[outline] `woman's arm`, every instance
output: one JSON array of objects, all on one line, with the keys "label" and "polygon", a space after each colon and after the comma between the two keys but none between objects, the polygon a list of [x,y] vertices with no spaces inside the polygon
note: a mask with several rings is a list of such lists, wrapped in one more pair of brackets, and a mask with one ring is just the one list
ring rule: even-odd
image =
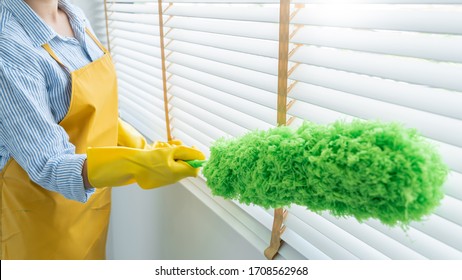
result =
[{"label": "woman's arm", "polygon": [[6,63],[4,58],[5,52],[0,52],[0,141],[6,148],[8,152],[28,174],[32,181],[46,189],[60,193],[68,199],[85,202],[94,190],[90,189],[85,189],[82,176],[82,167],[87,155],[75,154],[75,146],[70,143],[68,135],[63,128],[56,123],[51,111],[45,78],[33,61],[29,63],[29,67],[21,67],[16,64]]},{"label": "woman's arm", "polygon": [[82,171],[82,177],[85,189],[89,189],[93,188],[90,183],[88,177],[87,160],[85,160],[83,164]]}]

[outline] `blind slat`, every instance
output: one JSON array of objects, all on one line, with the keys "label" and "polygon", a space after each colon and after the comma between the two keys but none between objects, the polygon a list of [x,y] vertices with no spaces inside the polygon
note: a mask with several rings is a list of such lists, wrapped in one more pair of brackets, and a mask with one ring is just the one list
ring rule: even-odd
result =
[{"label": "blind slat", "polygon": [[276,59],[260,56],[238,52],[200,45],[174,40],[166,47],[167,50],[206,59],[210,61],[224,63],[227,65],[237,66],[242,68],[276,76],[277,76],[277,68],[278,62]]},{"label": "blind slat", "polygon": [[[348,51],[329,48],[322,48],[310,46],[305,46],[298,49],[291,58],[291,61],[338,70],[399,81],[431,87],[444,89],[462,92],[462,79],[454,79],[453,73],[462,73],[462,64],[450,63],[443,63],[435,61],[368,53],[353,51]],[[460,105],[462,105],[462,96],[460,99]]]},{"label": "blind slat", "polygon": [[294,215],[289,214],[284,224],[288,227],[297,232],[301,236],[310,242],[314,246],[320,250],[328,256],[333,259],[360,259],[340,245],[334,242],[318,231],[317,228],[314,228],[300,219]]},{"label": "blind slat", "polygon": [[[130,78],[127,79],[121,79],[119,83],[120,87],[124,89],[127,94],[125,96],[126,98],[137,100],[137,102],[140,102],[140,106],[145,108],[147,110],[153,110],[154,112],[158,112],[163,110],[163,101],[161,98],[163,93],[157,89],[149,94],[148,94],[140,87],[140,83],[132,83]],[[163,114],[158,114],[159,118],[164,118]],[[155,96],[153,93],[157,94],[159,96]]]},{"label": "blind slat", "polygon": [[430,143],[431,143],[438,148],[439,152],[442,157],[444,161],[449,167],[451,169],[459,173],[462,173],[462,161],[460,160],[462,157],[462,149],[459,147],[441,142],[429,139],[428,139]]},{"label": "blind slat", "polygon": [[278,43],[274,41],[240,37],[202,32],[177,29],[172,29],[166,36],[166,38],[200,45],[207,46],[245,53],[268,57],[277,59],[278,55]]},{"label": "blind slat", "polygon": [[[216,114],[211,113],[207,110],[183,100],[180,98],[173,98],[170,103],[172,106],[190,113],[200,119],[204,120],[208,120],[208,122],[216,127],[220,128],[228,134],[233,137],[237,137],[246,133],[248,130],[220,116],[214,115]],[[207,149],[203,151],[207,151]]]},{"label": "blind slat", "polygon": [[124,120],[128,122],[132,125],[137,128],[137,130],[149,140],[151,141],[155,141],[163,139],[165,139],[164,133],[162,133],[162,128],[157,126],[156,124],[150,124],[148,125],[142,121],[141,122],[139,117],[135,115],[133,115],[131,111],[128,111],[123,108],[118,109],[120,113],[120,117]]},{"label": "blind slat", "polygon": [[388,257],[373,247],[340,228],[336,225],[318,215],[312,214],[302,207],[294,206],[289,209],[290,213],[294,215],[303,222],[314,227],[322,234],[334,242],[340,245],[350,252],[354,252],[355,256],[361,259],[388,259]]},{"label": "blind slat", "polygon": [[[149,48],[153,46],[158,47],[160,47],[159,41],[160,37],[149,34],[140,33],[131,31],[119,30],[115,30],[111,32],[111,38],[112,36],[114,41],[124,41],[132,43],[135,42],[143,44],[143,48]],[[115,43],[117,45],[121,43]]]},{"label": "blind slat", "polygon": [[275,108],[277,95],[273,93],[230,80],[196,70],[176,64],[172,64],[168,69],[170,73],[183,77],[209,87],[252,101],[258,104],[263,105],[269,108]]},{"label": "blind slat", "polygon": [[172,53],[169,57],[170,62],[191,68],[210,74],[215,75],[230,80],[271,92],[276,92],[277,86],[277,77],[272,75],[267,74],[222,63],[217,62],[179,53]]},{"label": "blind slat", "polygon": [[[137,75],[142,73],[141,71],[139,72],[131,71],[134,69],[131,67],[126,65],[120,64],[119,63],[116,67],[118,75],[122,79],[124,79],[124,77],[128,77],[131,79],[130,81],[127,79],[130,83],[139,87],[145,89],[146,86],[151,87],[153,87],[159,90],[162,90],[162,81],[157,79],[152,79],[152,82],[147,79],[141,79],[144,78],[140,75]],[[157,91],[153,91],[150,87],[148,93],[152,94]],[[141,84],[143,85],[138,85]]]},{"label": "blind slat", "polygon": [[138,79],[136,77],[129,73],[124,72],[119,70],[117,75],[118,75],[119,80],[124,81],[137,88],[140,89],[140,93],[143,93],[145,97],[146,96],[155,97],[158,101],[159,102],[163,104],[163,96],[162,85],[161,81],[157,80],[153,80],[153,81],[149,83]]},{"label": "blind slat", "polygon": [[356,118],[336,111],[319,106],[315,105],[309,103],[295,102],[291,107],[288,113],[291,116],[299,117],[301,121],[293,124],[295,128],[301,124],[302,120],[306,120],[312,122],[320,124],[327,124],[332,123],[338,120],[351,121]]},{"label": "blind slat", "polygon": [[137,4],[129,3],[118,4],[114,3],[115,4],[108,3],[107,8],[109,12],[123,12],[141,14],[158,14],[158,7],[157,2],[151,1],[150,2]]},{"label": "blind slat", "polygon": [[109,0],[108,3],[109,4],[110,2],[119,3],[124,3],[128,4],[135,3],[146,3],[150,2],[151,3],[155,1],[156,0]]},{"label": "blind slat", "polygon": [[161,68],[161,59],[156,57],[152,55],[147,55],[144,53],[139,52],[130,48],[127,48],[119,46],[115,46],[114,49],[115,55],[113,56],[116,61],[118,60],[118,62],[123,63],[124,59],[127,57],[129,57],[134,60],[138,62],[140,65],[144,65],[156,68],[158,69]]},{"label": "blind slat", "polygon": [[417,223],[415,222],[411,224],[413,227],[442,242],[459,251],[460,256],[462,257],[462,242],[460,242],[460,236],[462,236],[462,228],[456,224],[437,215],[433,215],[423,223]]},{"label": "blind slat", "polygon": [[202,97],[216,102],[246,114],[251,115],[260,120],[264,121],[270,125],[275,124],[274,115],[276,114],[276,110],[268,108],[245,99],[234,96],[200,84],[178,76],[173,76],[169,81],[171,83],[189,91],[196,93]]},{"label": "blind slat", "polygon": [[[410,259],[414,260],[427,259],[427,258],[401,243],[372,227],[366,224],[361,224],[353,218],[336,218],[325,213],[320,216],[335,224],[344,230],[352,234],[368,244],[372,246],[388,257],[394,259]],[[308,213],[309,217],[314,214]]]},{"label": "blind slat", "polygon": [[414,109],[462,120],[462,110],[459,109],[462,105],[462,93],[432,88],[370,77],[345,72],[322,68],[312,67],[308,66],[300,77],[307,82],[300,82],[295,85],[293,92],[289,92],[289,96],[297,95],[299,96],[308,93],[328,94],[338,91],[343,92],[407,107]]},{"label": "blind slat", "polygon": [[199,130],[204,134],[211,138],[211,139],[216,140],[223,137],[230,137],[230,135],[225,132],[218,127],[214,126],[195,116],[191,114],[190,114],[186,111],[180,110],[177,108],[173,107],[171,113],[176,117],[174,118],[178,118],[182,120],[187,120],[190,125],[195,128]]},{"label": "blind slat", "polygon": [[311,26],[305,26],[296,32],[290,42],[294,43],[308,45],[320,46],[382,54],[419,58],[441,61],[454,62],[462,63],[462,55],[460,51],[462,48],[462,36],[448,36],[444,34],[435,34],[408,32],[368,30]]},{"label": "blind slat", "polygon": [[[313,92],[299,91],[295,89],[291,93],[291,97],[301,101],[327,108],[331,110],[364,119],[379,119],[385,121],[395,121],[403,123],[410,127],[417,128],[423,135],[436,140],[454,145],[462,148],[462,134],[458,135],[454,135],[453,131],[462,131],[462,120],[459,120],[421,111],[368,98],[361,97],[337,91],[323,91],[322,95]],[[303,102],[296,102],[298,106],[303,106]],[[443,128],[440,123],[446,123]],[[362,110],[357,110],[358,106]]]},{"label": "blind slat", "polygon": [[462,173],[458,172],[450,172],[450,173],[447,180],[445,184],[445,187],[446,193],[459,200],[462,201]]},{"label": "blind slat", "polygon": [[[108,22],[108,25],[110,34],[114,35],[114,32],[121,31],[128,31],[132,33],[146,34],[148,35],[155,36],[159,36],[159,28],[155,26],[141,23],[114,21],[112,20]],[[117,36],[113,36],[113,40],[117,38]]]},{"label": "blind slat", "polygon": [[[284,242],[281,246],[280,253],[282,249],[283,251],[286,244],[294,248],[297,248],[297,251],[304,255],[307,259],[326,260],[331,259],[330,257],[313,245],[307,240],[303,238],[295,231],[287,227],[284,233]],[[259,207],[251,205],[239,204],[240,207],[250,215],[265,225],[268,230],[272,230],[272,226],[274,213],[269,213],[263,209]],[[269,240],[269,236],[267,240]]]},{"label": "blind slat", "polygon": [[214,140],[195,128],[195,127],[191,126],[189,121],[187,120],[183,121],[182,119],[177,116],[176,117],[172,119],[171,123],[174,128],[173,132],[178,129],[178,130],[182,131],[188,135],[192,136],[196,142],[197,143],[193,145],[197,145],[199,143],[203,145],[205,147],[209,147]]},{"label": "blind slat", "polygon": [[303,9],[292,19],[291,23],[305,25],[344,27],[352,28],[409,31],[445,34],[455,34],[462,35],[462,19],[459,6],[443,5],[430,7],[423,5],[410,5],[406,6],[384,5],[327,5],[309,4]]},{"label": "blind slat", "polygon": [[207,149],[207,146],[205,146],[201,143],[196,140],[195,135],[190,135],[187,133],[186,133],[179,129],[175,129],[174,133],[172,130],[172,134],[174,138],[179,139],[186,145],[190,146],[194,146],[198,149],[205,152],[204,153],[204,154],[209,157],[209,153]]},{"label": "blind slat", "polygon": [[427,258],[432,259],[462,259],[462,253],[459,251],[436,239],[428,235],[423,232],[412,227],[408,229],[404,233],[401,228],[392,228],[386,227],[379,222],[375,220],[369,220],[365,222],[365,223],[380,231],[389,236]]},{"label": "blind slat", "polygon": [[219,34],[237,36],[261,39],[278,41],[278,24],[272,24],[256,22],[234,22],[210,19],[194,18],[174,17],[164,23],[164,26],[170,28],[177,28],[186,30],[199,31]]},{"label": "blind slat", "polygon": [[272,126],[256,118],[229,107],[208,99],[201,96],[195,93],[186,90],[177,86],[173,86],[171,89],[170,94],[176,98],[180,98],[185,101],[205,109],[211,113],[222,116],[224,118],[236,124],[249,130],[252,130],[262,128],[264,129]]},{"label": "blind slat", "polygon": [[462,226],[462,215],[459,214],[462,213],[462,201],[447,195],[446,195],[444,199],[441,201],[441,205],[440,206],[435,212],[437,214],[441,217],[458,225],[458,226]]},{"label": "blind slat", "polygon": [[148,122],[153,115],[158,120],[160,125],[164,120],[164,116],[160,108],[155,108],[152,104],[150,107],[148,102],[151,100],[146,100],[140,97],[136,92],[136,88],[132,87],[127,84],[120,84],[120,88],[123,94],[121,96],[122,102],[125,104],[130,103],[131,107],[141,103],[145,105],[140,106],[139,104],[139,109],[138,113],[147,116],[151,116],[148,118],[143,118]]},{"label": "blind slat", "polygon": [[219,6],[202,5],[196,6],[177,6],[173,5],[163,13],[164,15],[173,16],[195,17],[200,18],[205,18],[227,20],[247,21],[258,22],[264,22],[275,23],[279,22],[279,10],[276,6],[270,7],[260,7],[248,6],[244,7],[226,6],[227,7]]},{"label": "blind slat", "polygon": [[[121,47],[132,50],[136,50],[138,52],[143,53],[147,55],[151,55],[160,58],[160,50],[158,46],[154,45],[150,45],[133,41],[127,40],[123,38],[117,38],[112,41],[114,48]],[[114,51],[114,55],[117,55],[117,51]]]},{"label": "blind slat", "polygon": [[[149,120],[154,125],[158,127],[162,127],[164,120],[158,118],[154,113],[143,108],[139,108],[139,106],[131,100],[127,98],[122,94],[121,95],[119,99],[120,107],[120,108],[125,110],[129,112],[136,112],[137,118],[138,118],[145,121],[146,122],[145,120]],[[121,93],[124,93],[123,92],[123,88],[121,88]]]},{"label": "blind slat", "polygon": [[133,23],[138,23],[147,24],[151,25],[158,26],[159,22],[158,20],[158,16],[154,15],[144,14],[137,14],[118,12],[112,12],[110,16],[111,20],[114,21]]},{"label": "blind slat", "polygon": [[163,77],[161,76],[162,74],[161,69],[145,64],[140,63],[140,62],[128,57],[120,56],[115,56],[116,64],[116,69],[126,67],[131,67],[130,71],[132,71],[136,72],[140,79],[147,81],[152,78],[153,74],[156,77]]}]

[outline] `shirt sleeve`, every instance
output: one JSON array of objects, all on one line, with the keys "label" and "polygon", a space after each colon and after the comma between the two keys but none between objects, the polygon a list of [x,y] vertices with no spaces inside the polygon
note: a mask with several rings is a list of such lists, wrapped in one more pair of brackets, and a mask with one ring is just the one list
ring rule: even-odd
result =
[{"label": "shirt sleeve", "polygon": [[84,189],[83,179],[81,174],[86,155],[80,154],[75,154],[75,146],[70,143],[66,131],[55,121],[51,112],[45,79],[34,67],[23,68],[7,65],[0,60],[0,138],[10,154],[28,174],[31,180],[46,189],[61,193],[64,197],[81,202],[86,202],[95,189]]}]

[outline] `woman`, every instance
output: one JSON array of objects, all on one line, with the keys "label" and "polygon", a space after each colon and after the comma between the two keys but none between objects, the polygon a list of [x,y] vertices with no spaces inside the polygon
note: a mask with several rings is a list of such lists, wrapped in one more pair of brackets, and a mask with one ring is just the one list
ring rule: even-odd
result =
[{"label": "woman", "polygon": [[204,155],[198,150],[184,146],[179,142],[149,146],[141,135],[117,117],[117,87],[115,71],[110,55],[95,37],[82,12],[65,0],[3,0],[0,5],[0,155],[2,206],[2,259],[104,259],[110,206],[110,187],[137,183],[144,188],[152,188],[173,183],[185,177],[196,176],[198,171],[180,160],[203,159]]}]

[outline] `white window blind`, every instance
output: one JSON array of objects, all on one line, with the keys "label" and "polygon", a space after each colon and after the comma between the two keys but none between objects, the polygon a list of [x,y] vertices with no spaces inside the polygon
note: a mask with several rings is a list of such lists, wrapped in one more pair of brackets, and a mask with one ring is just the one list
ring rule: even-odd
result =
[{"label": "white window blind", "polygon": [[149,139],[164,139],[166,135],[162,80],[159,28],[159,24],[157,8],[157,1],[117,1],[107,1],[109,44],[116,65],[119,87],[119,109],[121,117],[132,124]]},{"label": "white window blind", "polygon": [[[284,258],[338,259],[462,259],[462,253],[462,99],[462,1],[400,0],[324,1],[293,0],[291,7],[289,62],[288,118],[290,126],[298,126],[302,120],[325,124],[340,119],[377,119],[400,122],[415,128],[438,146],[451,171],[445,186],[446,195],[437,211],[423,222],[415,223],[405,232],[400,228],[389,228],[372,219],[359,224],[354,218],[334,218],[326,212],[319,215],[295,205],[290,208],[280,254]],[[170,115],[173,136],[208,153],[208,147],[219,137],[235,137],[254,129],[266,129],[276,125],[277,108],[279,1],[271,0],[165,0],[163,6],[164,33]],[[119,77],[120,115],[152,140],[165,139],[166,135],[163,93],[157,1],[141,1],[116,0],[107,2],[109,38]],[[205,192],[204,200],[211,199],[222,206],[250,232],[248,239],[268,245],[273,211],[245,205],[233,208],[230,201],[210,197],[202,179],[191,181]]]}]

